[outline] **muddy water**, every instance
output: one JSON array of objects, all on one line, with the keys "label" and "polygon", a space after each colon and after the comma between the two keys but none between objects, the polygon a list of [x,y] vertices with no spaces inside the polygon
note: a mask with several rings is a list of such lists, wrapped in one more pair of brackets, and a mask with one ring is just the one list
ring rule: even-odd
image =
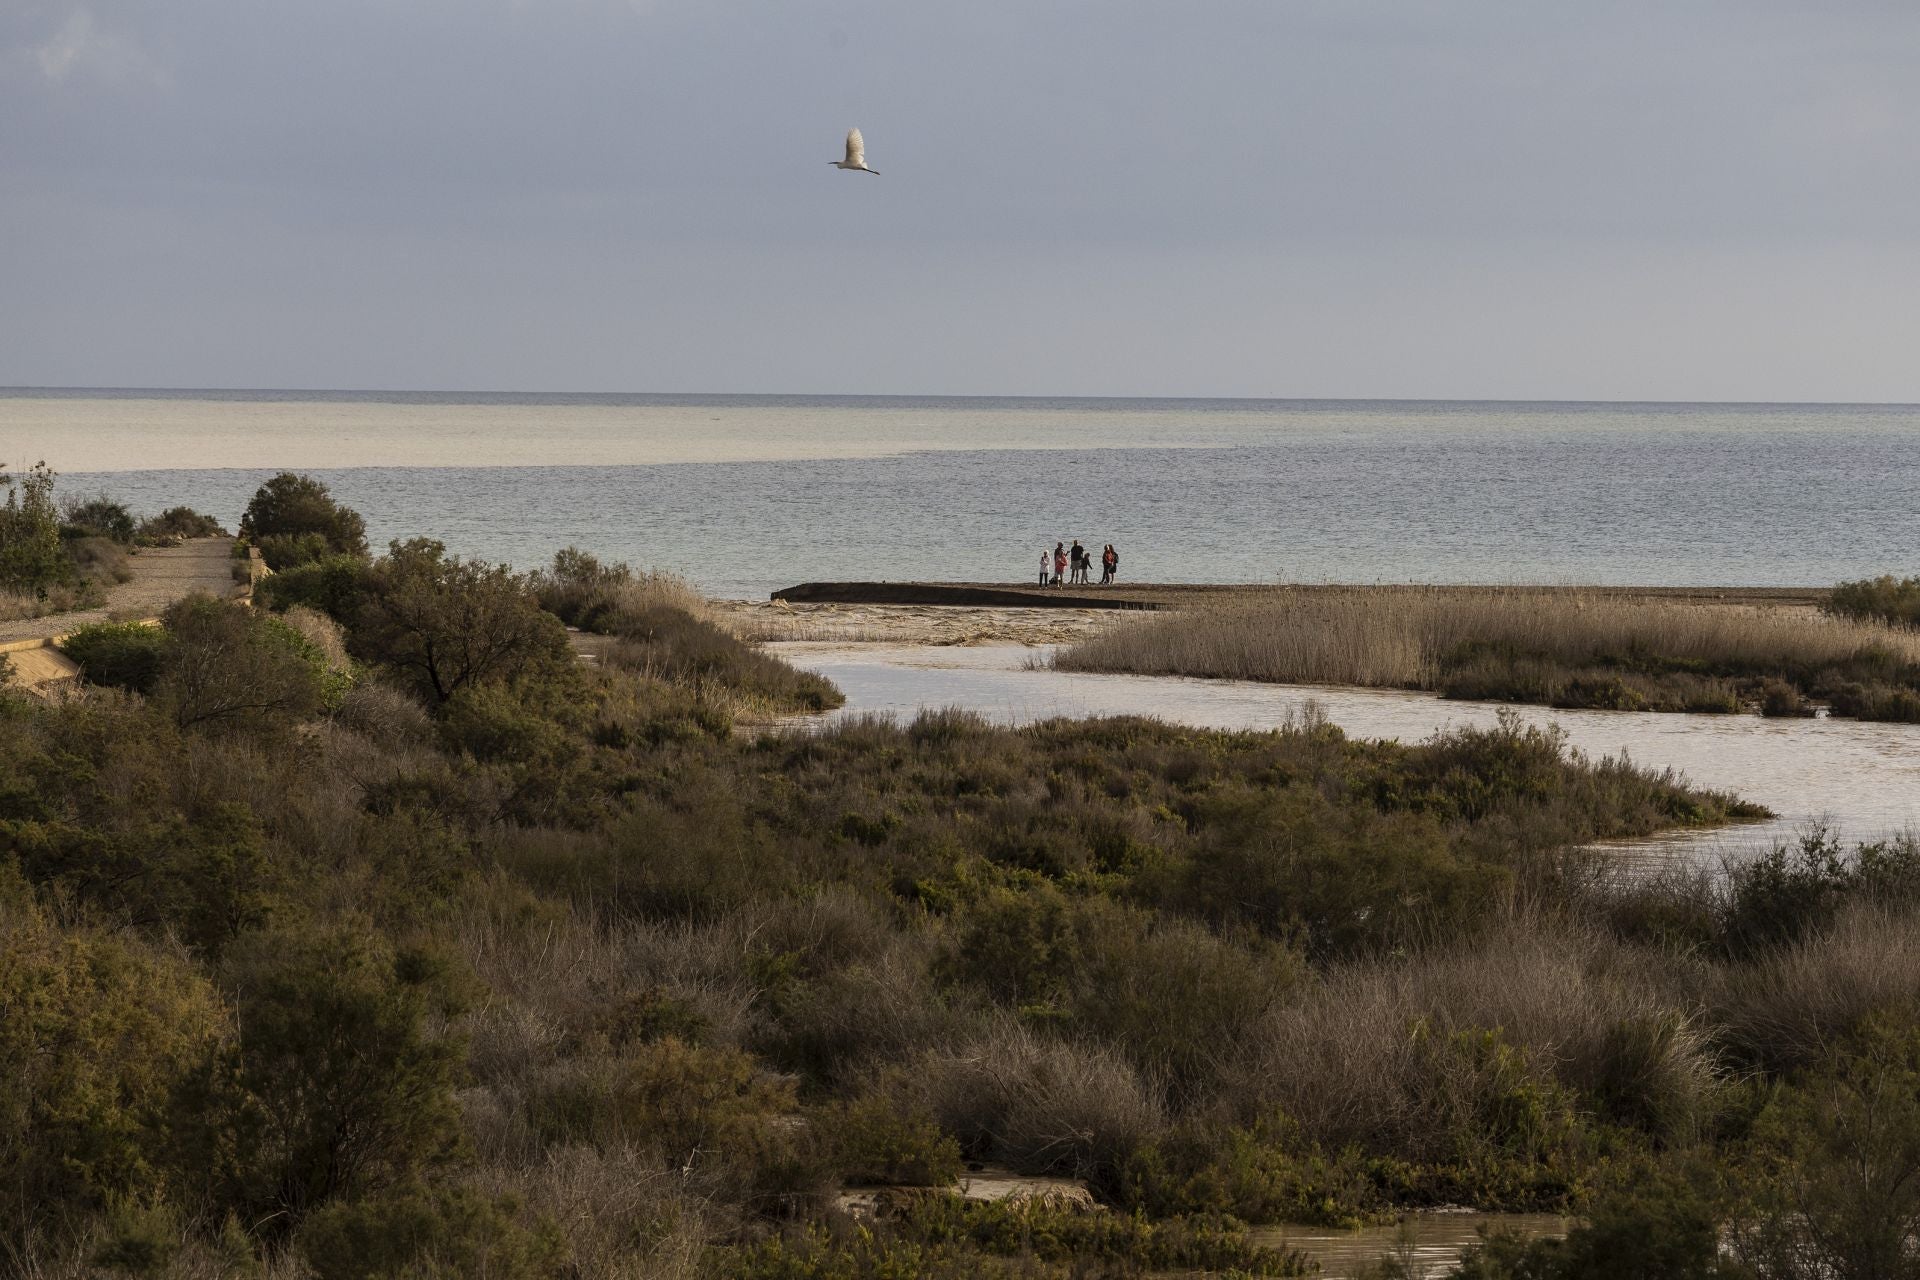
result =
[{"label": "muddy water", "polygon": [[1523,1214],[1427,1213],[1410,1215],[1399,1224],[1346,1231],[1315,1227],[1275,1226],[1255,1229],[1255,1238],[1261,1244],[1298,1250],[1319,1264],[1321,1280],[1349,1280],[1363,1268],[1388,1256],[1407,1264],[1406,1274],[1423,1279],[1445,1275],[1458,1261],[1465,1247],[1478,1242],[1480,1229],[1513,1231],[1526,1238],[1565,1234],[1566,1220],[1555,1215]]},{"label": "muddy water", "polygon": [[[1274,685],[1249,682],[1074,673],[1027,669],[1046,650],[1008,644],[958,648],[795,643],[768,646],[786,659],[833,679],[849,700],[836,717],[881,713],[910,716],[926,708],[961,707],[1002,723],[1023,723],[1056,716],[1144,715],[1195,726],[1234,729],[1278,727],[1316,703],[1333,722],[1355,737],[1419,741],[1446,727],[1492,725],[1501,707],[1494,704],[1448,701],[1425,693]],[[1721,854],[1737,856],[1824,822],[1848,838],[1867,839],[1920,828],[1920,726],[1867,723],[1841,719],[1769,720],[1757,717],[1632,713],[1511,707],[1527,723],[1561,725],[1573,747],[1594,756],[1625,754],[1643,766],[1674,769],[1697,785],[1732,791],[1775,810],[1775,820],[1716,832],[1671,836],[1627,846],[1636,853],[1710,860]]]}]

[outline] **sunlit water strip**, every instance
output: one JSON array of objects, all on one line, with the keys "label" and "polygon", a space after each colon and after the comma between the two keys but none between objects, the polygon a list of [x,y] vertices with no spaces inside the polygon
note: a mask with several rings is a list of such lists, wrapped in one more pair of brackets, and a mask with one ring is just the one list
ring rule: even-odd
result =
[{"label": "sunlit water strip", "polygon": [[956,647],[789,643],[768,646],[783,658],[831,679],[849,699],[826,722],[874,713],[909,718],[926,709],[967,709],[999,724],[1022,724],[1055,717],[1139,715],[1210,729],[1271,729],[1298,721],[1313,704],[1352,737],[1416,742],[1450,727],[1492,727],[1504,708],[1527,724],[1560,726],[1570,746],[1592,757],[1625,756],[1640,765],[1673,770],[1697,786],[1730,791],[1775,810],[1776,819],[1717,831],[1683,833],[1615,845],[1628,857],[1717,863],[1722,857],[1742,857],[1824,823],[1847,839],[1874,839],[1920,829],[1920,726],[1844,720],[1564,710],[1445,700],[1427,693],[1279,685],[1242,681],[1073,673],[1030,668],[1047,650],[1014,645]]}]

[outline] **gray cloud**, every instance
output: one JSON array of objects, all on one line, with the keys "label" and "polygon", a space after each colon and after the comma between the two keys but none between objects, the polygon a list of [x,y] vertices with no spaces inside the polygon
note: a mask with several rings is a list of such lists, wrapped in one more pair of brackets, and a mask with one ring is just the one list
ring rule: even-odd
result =
[{"label": "gray cloud", "polygon": [[[0,382],[767,390],[1920,399],[1906,289],[1920,251],[1920,9],[1865,0],[1819,8],[1764,0],[1588,6],[1392,0],[920,4],[586,0],[23,1],[0,25]],[[883,177],[857,180],[825,166],[856,122]]]}]

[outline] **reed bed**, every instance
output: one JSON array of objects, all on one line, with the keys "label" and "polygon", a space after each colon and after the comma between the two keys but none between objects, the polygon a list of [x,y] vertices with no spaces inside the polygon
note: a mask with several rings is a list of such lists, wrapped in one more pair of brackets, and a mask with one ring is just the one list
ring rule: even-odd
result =
[{"label": "reed bed", "polygon": [[[1058,669],[1438,690],[1456,696],[1642,709],[1727,710],[1764,699],[1773,680],[1803,695],[1831,698],[1848,686],[1897,690],[1920,685],[1920,634],[1876,622],[1754,607],[1648,602],[1587,594],[1493,589],[1355,589],[1176,613],[1081,641],[1055,656]],[[1781,693],[1782,715],[1802,709]]]}]

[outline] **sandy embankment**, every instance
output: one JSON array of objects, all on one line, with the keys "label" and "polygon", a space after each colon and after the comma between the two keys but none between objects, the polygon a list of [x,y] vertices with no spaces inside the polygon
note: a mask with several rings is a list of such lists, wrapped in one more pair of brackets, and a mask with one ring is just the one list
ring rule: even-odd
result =
[{"label": "sandy embankment", "polygon": [[724,600],[712,602],[717,620],[749,641],[772,642],[800,641],[942,646],[1012,643],[1034,646],[1070,643],[1150,614],[1097,609],[868,604],[811,604]]}]

